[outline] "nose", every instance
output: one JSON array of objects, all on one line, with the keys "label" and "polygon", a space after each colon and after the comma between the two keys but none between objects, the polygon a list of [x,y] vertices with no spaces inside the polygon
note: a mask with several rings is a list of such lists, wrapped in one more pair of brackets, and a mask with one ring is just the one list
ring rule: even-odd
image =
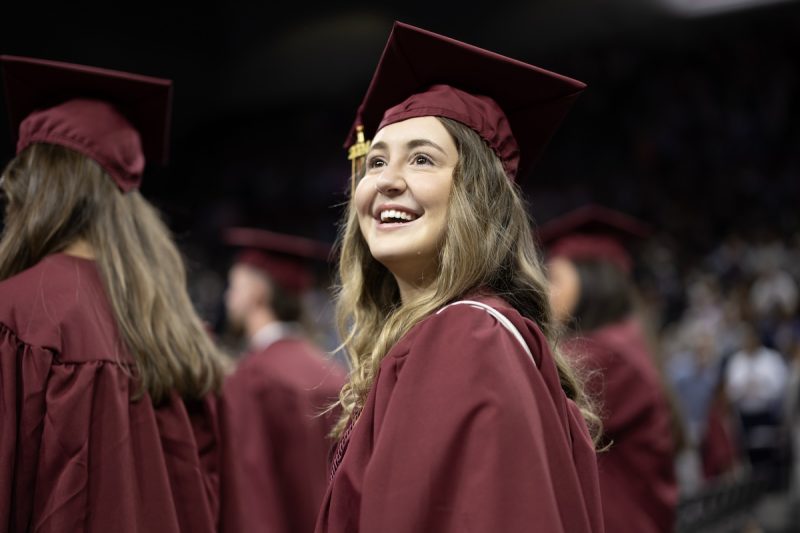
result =
[{"label": "nose", "polygon": [[401,170],[393,165],[387,165],[382,173],[376,178],[376,189],[385,196],[393,197],[401,194],[405,191],[407,186],[403,176]]}]

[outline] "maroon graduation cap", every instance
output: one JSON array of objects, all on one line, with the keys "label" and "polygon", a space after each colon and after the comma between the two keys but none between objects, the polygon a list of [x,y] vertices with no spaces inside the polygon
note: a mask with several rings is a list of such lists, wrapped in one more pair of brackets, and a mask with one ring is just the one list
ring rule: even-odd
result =
[{"label": "maroon graduation cap", "polygon": [[171,113],[172,81],[80,65],[23,57],[1,55],[0,60],[13,138],[18,154],[32,143],[45,143],[61,145],[83,154],[99,163],[111,176],[119,187],[126,192],[139,186],[146,160],[164,164],[167,160]]},{"label": "maroon graduation cap", "polygon": [[645,223],[623,213],[597,205],[586,205],[545,223],[538,230],[539,241],[545,248],[549,258],[562,257],[575,260],[602,260],[611,262],[627,273],[631,271],[633,262],[628,249],[632,244],[645,238],[650,234],[650,229]]},{"label": "maroon graduation cap", "polygon": [[298,294],[310,288],[313,284],[313,277],[310,266],[312,261],[327,262],[330,258],[332,248],[329,244],[301,237],[253,228],[235,227],[225,231],[223,237],[225,243],[242,249],[235,259],[235,264],[244,264],[255,268],[263,272],[288,292]]},{"label": "maroon graduation cap", "polygon": [[354,162],[365,155],[368,148],[364,135],[371,137],[384,126],[411,118],[425,116],[445,117],[461,122],[476,131],[491,147],[502,162],[507,174],[512,180],[524,175],[538,158],[556,129],[577,97],[586,87],[582,82],[440,35],[396,21],[383,53],[345,144]]}]

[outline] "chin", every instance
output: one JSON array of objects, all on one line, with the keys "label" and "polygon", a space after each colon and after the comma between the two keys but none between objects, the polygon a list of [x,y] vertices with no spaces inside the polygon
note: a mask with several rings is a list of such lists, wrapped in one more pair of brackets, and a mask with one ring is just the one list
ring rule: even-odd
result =
[{"label": "chin", "polygon": [[405,262],[413,258],[415,255],[412,249],[407,246],[389,246],[387,242],[370,247],[371,255],[378,261],[388,266],[388,263],[400,263]]},{"label": "chin", "polygon": [[407,273],[416,271],[421,272],[426,271],[431,261],[430,259],[424,259],[430,254],[426,253],[418,253],[419,248],[399,249],[395,248],[391,249],[379,249],[371,250],[373,258],[384,266],[391,272],[396,275],[401,272]]},{"label": "chin", "polygon": [[226,311],[226,322],[229,329],[233,331],[243,331],[244,327],[244,320],[238,315],[230,311]]},{"label": "chin", "polygon": [[381,264],[389,270],[393,271],[398,267],[396,266],[403,262],[403,257],[392,254],[383,254],[379,253],[377,254],[373,252],[372,256],[377,262]]},{"label": "chin", "polygon": [[229,335],[235,339],[240,340],[245,340],[245,330],[243,324],[239,323],[234,323],[229,321],[226,325],[225,331],[227,335]]}]

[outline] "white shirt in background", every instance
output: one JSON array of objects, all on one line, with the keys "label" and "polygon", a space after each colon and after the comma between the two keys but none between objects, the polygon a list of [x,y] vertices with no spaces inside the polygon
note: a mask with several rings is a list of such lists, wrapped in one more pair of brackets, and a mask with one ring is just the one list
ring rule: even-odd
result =
[{"label": "white shirt in background", "polygon": [[748,414],[762,412],[773,408],[783,397],[787,381],[787,366],[779,353],[765,347],[759,347],[753,355],[741,351],[732,356],[726,370],[726,382],[728,395],[730,399],[743,413]]}]

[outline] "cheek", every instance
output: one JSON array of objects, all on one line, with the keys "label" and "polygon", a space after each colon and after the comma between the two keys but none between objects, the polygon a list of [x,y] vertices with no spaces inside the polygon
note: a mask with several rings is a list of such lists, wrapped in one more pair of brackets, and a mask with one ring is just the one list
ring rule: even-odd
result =
[{"label": "cheek", "polygon": [[578,302],[579,292],[579,288],[577,276],[571,269],[560,266],[551,265],[549,295],[550,304],[557,320],[563,320],[569,317],[573,313]]},{"label": "cheek", "polygon": [[452,173],[444,176],[440,175],[438,179],[430,180],[424,188],[424,193],[430,203],[435,205],[440,208],[446,209],[448,205],[453,186],[453,182]]},{"label": "cheek", "polygon": [[254,295],[254,288],[251,284],[241,281],[240,282],[232,284],[228,291],[228,303],[231,308],[237,311],[241,311],[246,309],[251,305]]},{"label": "cheek", "polygon": [[567,302],[568,308],[570,313],[574,312],[578,304],[580,298],[581,292],[580,281],[576,272],[570,279],[567,289]]},{"label": "cheek", "polygon": [[226,304],[229,309],[237,309],[240,307],[239,302],[240,299],[238,291],[233,287],[229,287],[226,293],[225,298]]},{"label": "cheek", "polygon": [[447,217],[449,208],[452,185],[452,178],[435,183],[419,183],[414,189],[414,194],[417,199],[425,210],[427,215],[431,215],[439,224],[445,224]]},{"label": "cheek", "polygon": [[560,310],[562,306],[561,302],[563,295],[560,285],[556,277],[551,277],[549,287],[548,295],[551,306],[556,313],[556,314],[560,314]]},{"label": "cheek", "polygon": [[370,185],[369,179],[362,179],[356,187],[351,200],[352,206],[355,210],[360,228],[363,234],[367,229],[366,224],[372,220],[372,215],[370,211],[372,206],[373,199],[374,185]]},{"label": "cheek", "polygon": [[579,292],[576,286],[572,284],[568,284],[563,288],[560,300],[560,311],[563,317],[568,317],[573,315],[577,307]]},{"label": "cheek", "polygon": [[360,217],[364,215],[368,215],[375,188],[370,178],[362,178],[356,186],[353,195],[352,201]]}]

